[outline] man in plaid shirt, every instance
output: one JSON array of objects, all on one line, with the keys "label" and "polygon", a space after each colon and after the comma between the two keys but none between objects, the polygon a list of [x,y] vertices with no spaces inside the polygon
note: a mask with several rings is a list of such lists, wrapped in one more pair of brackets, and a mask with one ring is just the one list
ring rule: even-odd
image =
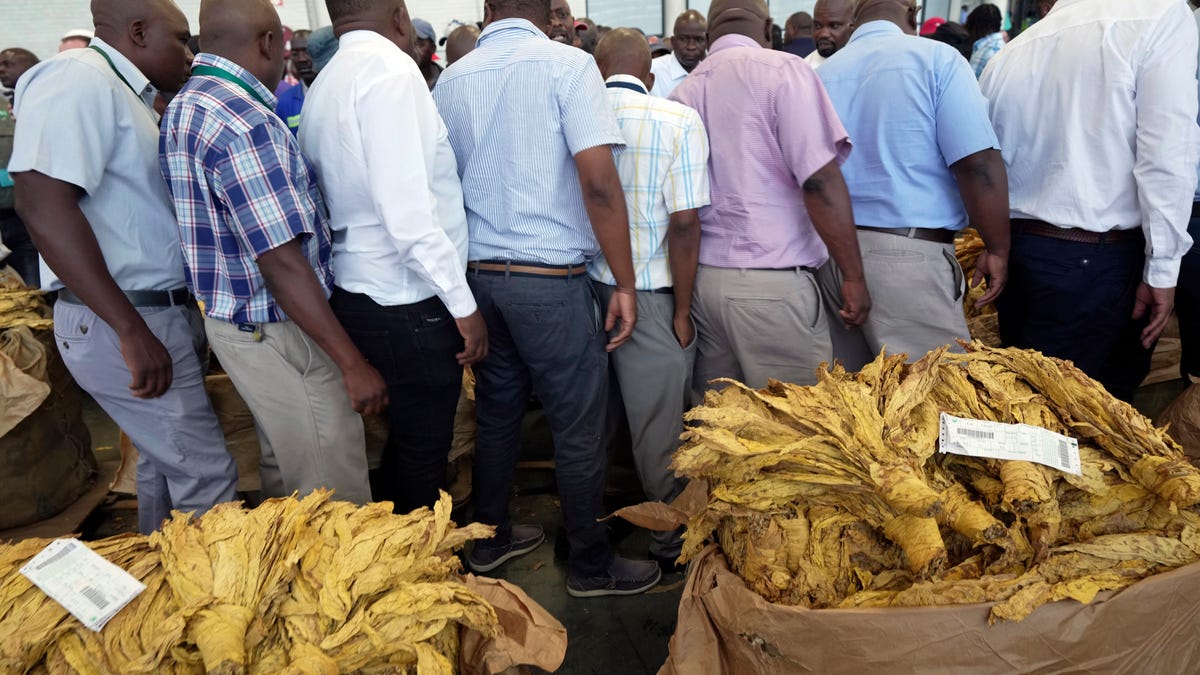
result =
[{"label": "man in plaid shirt", "polygon": [[331,487],[341,499],[359,503],[370,502],[363,424],[357,413],[378,413],[388,404],[384,381],[359,353],[332,313],[327,300],[332,288],[331,247],[322,200],[314,177],[287,125],[274,114],[274,90],[283,71],[284,43],[279,17],[269,0],[211,0],[202,6],[200,28],[205,51],[194,60],[192,77],[167,109],[160,144],[161,164],[178,216],[189,285],[204,309],[206,333],[218,358],[255,417],[263,452],[261,467],[264,494],[273,497]]}]

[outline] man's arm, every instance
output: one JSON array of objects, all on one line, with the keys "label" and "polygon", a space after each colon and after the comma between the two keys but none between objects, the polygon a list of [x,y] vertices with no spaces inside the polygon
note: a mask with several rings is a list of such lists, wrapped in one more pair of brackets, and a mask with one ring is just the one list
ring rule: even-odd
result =
[{"label": "man's arm", "polygon": [[83,193],[79,187],[35,171],[13,173],[16,191],[16,208],[39,252],[64,284],[113,329],[119,338],[122,356],[132,374],[131,393],[137,398],[157,398],[170,388],[173,378],[172,358],[166,348],[150,330],[140,314],[127,299],[110,274],[92,228],[79,206]]},{"label": "man's arm", "polygon": [[848,327],[861,326],[866,321],[871,305],[871,299],[866,284],[848,187],[835,159],[821,168],[803,183],[804,201],[815,229],[825,244],[843,276],[842,295],[843,305],[839,313]]},{"label": "man's arm", "polygon": [[620,322],[620,332],[609,341],[607,350],[611,352],[626,342],[632,335],[637,317],[635,275],[633,267],[626,201],[610,146],[602,145],[583,150],[574,156],[586,209],[598,242],[617,283],[617,289],[608,308],[605,324],[605,331],[612,331]]},{"label": "man's arm", "polygon": [[333,313],[325,296],[323,288],[302,251],[301,242],[297,239],[265,253],[258,258],[257,262],[271,292],[279,306],[292,320],[328,354],[342,372],[343,381],[355,411],[367,415],[381,414],[389,403],[386,382],[359,352]]},{"label": "man's arm", "polygon": [[956,162],[951,166],[971,224],[978,230],[986,246],[985,252],[980,255],[971,285],[976,286],[986,279],[988,286],[987,292],[975,305],[980,308],[994,301],[1002,292],[1006,284],[1011,235],[1007,173],[1000,150],[988,149],[970,155]]},{"label": "man's arm", "polygon": [[684,348],[690,345],[695,336],[695,330],[690,318],[693,291],[697,270],[701,233],[699,212],[696,208],[675,212],[670,215],[667,238],[670,265],[674,294],[674,315],[673,320],[676,337]]}]

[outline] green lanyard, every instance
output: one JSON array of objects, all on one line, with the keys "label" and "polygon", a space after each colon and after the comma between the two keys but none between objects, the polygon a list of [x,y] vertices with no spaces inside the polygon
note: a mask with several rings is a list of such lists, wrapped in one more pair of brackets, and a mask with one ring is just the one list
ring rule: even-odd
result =
[{"label": "green lanyard", "polygon": [[231,82],[239,86],[251,96],[265,107],[272,110],[273,108],[257,91],[245,82],[233,74],[221,68],[210,66],[201,65],[194,67],[192,71],[193,75],[210,76]]},{"label": "green lanyard", "polygon": [[109,55],[105,51],[94,45],[88,47],[100,54],[105,60],[116,75],[125,85],[132,92],[140,99],[142,98],[141,94],[135,90],[126,78],[122,75]]}]

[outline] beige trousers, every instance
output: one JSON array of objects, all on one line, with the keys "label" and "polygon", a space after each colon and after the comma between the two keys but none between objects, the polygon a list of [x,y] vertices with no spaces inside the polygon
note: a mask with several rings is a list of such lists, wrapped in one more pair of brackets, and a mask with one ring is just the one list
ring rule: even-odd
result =
[{"label": "beige trousers", "polygon": [[[872,308],[866,324],[860,328],[847,330],[841,320],[830,320],[830,329],[834,355],[848,370],[856,371],[871,361],[885,348],[890,353],[906,353],[914,361],[933,349],[948,344],[958,351],[957,339],[970,339],[962,304],[966,285],[963,272],[956,259],[954,245],[912,239],[884,233],[859,230],[858,235],[866,279],[872,299]],[[818,273],[824,299],[831,314],[835,316],[841,305],[840,291],[842,275],[831,259]]]},{"label": "beige trousers", "polygon": [[211,347],[253,415],[262,451],[260,467],[264,496],[277,497],[297,492],[302,496],[318,488],[333,489],[337,498],[358,504],[371,502],[363,422],[353,408],[343,385],[341,372],[326,353],[294,323],[257,324],[262,340],[232,324],[205,318],[205,328]]},{"label": "beige trousers", "polygon": [[698,348],[693,388],[699,396],[714,378],[733,378],[755,388],[765,387],[769,378],[805,385],[815,384],[818,365],[831,360],[832,352],[826,314],[814,274],[800,269],[778,270],[725,269],[701,265],[697,273],[692,315],[698,331]]}]

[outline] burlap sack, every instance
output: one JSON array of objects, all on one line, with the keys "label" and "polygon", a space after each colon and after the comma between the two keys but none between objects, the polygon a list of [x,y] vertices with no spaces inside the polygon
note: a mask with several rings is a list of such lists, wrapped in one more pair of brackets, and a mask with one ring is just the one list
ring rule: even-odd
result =
[{"label": "burlap sack", "polygon": [[1200,466],[1200,384],[1193,384],[1172,403],[1160,416],[1156,421],[1156,425],[1169,427],[1169,434],[1181,445],[1192,462]]}]

